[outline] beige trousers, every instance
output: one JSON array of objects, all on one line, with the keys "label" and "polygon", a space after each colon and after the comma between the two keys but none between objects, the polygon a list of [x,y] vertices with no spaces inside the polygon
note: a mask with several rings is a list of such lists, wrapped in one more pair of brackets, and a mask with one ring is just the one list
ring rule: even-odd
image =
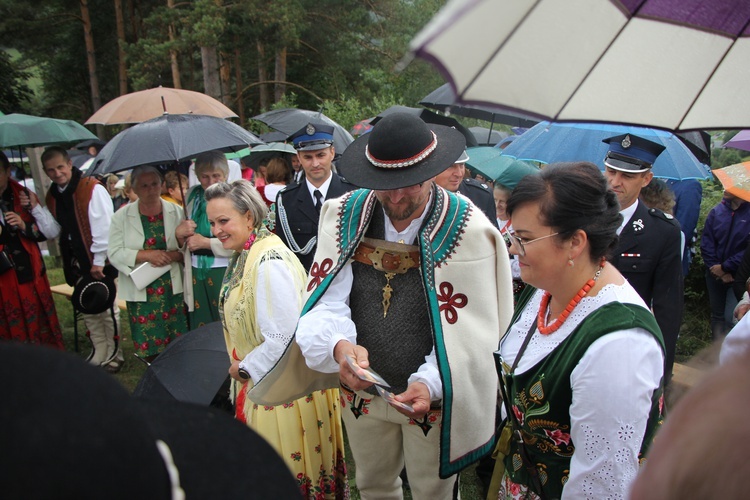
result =
[{"label": "beige trousers", "polygon": [[[454,488],[457,492],[457,475],[443,481],[438,476],[441,410],[430,411],[424,421],[416,422],[403,415],[381,398],[361,391],[354,393],[342,387],[341,392],[342,415],[356,467],[356,484],[362,499],[402,499],[402,482],[399,475],[405,464],[412,495],[415,500],[446,500],[454,498]],[[423,429],[427,429],[426,436]]]}]

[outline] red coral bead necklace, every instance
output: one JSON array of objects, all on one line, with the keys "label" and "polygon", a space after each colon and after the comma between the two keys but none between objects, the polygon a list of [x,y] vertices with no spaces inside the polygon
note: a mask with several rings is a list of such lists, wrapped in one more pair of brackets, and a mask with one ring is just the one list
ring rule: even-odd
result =
[{"label": "red coral bead necklace", "polygon": [[593,278],[589,279],[571,300],[559,316],[549,325],[545,325],[546,318],[551,295],[548,291],[545,291],[541,300],[537,318],[537,328],[540,333],[544,335],[548,335],[553,333],[559,329],[578,304],[588,293],[595,284],[603,269],[604,265],[603,260]]}]

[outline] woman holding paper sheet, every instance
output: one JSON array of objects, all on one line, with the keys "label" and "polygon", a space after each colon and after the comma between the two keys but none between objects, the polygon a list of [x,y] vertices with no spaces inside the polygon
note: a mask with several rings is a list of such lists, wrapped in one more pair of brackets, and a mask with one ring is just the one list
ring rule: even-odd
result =
[{"label": "woman holding paper sheet", "polygon": [[[134,169],[131,179],[133,188],[139,200],[125,206],[113,216],[110,232],[108,255],[111,263],[119,270],[119,297],[127,302],[128,315],[136,354],[150,362],[177,336],[187,331],[187,318],[183,295],[182,269],[180,263],[184,260],[180,245],[175,235],[175,229],[183,219],[182,209],[174,204],[161,199],[162,176],[154,167],[145,166]],[[157,277],[145,287],[139,287],[130,274],[144,262],[155,267],[169,266],[169,271]]]}]

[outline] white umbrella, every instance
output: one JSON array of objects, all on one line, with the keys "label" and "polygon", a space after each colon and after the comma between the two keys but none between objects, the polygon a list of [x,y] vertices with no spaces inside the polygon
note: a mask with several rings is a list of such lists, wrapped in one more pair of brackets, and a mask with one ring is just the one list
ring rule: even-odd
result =
[{"label": "white umbrella", "polygon": [[750,2],[743,0],[621,0],[451,0],[411,43],[411,52],[434,63],[456,91],[458,103],[485,104],[533,114],[554,121],[602,121],[645,125],[672,130],[750,127],[750,100],[747,96],[747,83],[750,79],[750,39],[747,35],[750,18]]}]

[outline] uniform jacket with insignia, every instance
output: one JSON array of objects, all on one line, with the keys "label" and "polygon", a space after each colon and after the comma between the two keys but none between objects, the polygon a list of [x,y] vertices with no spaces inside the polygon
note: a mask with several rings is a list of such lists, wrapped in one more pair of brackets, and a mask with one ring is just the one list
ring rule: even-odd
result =
[{"label": "uniform jacket with insignia", "polygon": [[635,289],[647,304],[651,306],[664,338],[665,346],[665,375],[671,373],[683,311],[683,278],[681,260],[681,233],[679,224],[674,217],[657,209],[650,209],[640,201],[634,213],[622,230],[615,253],[611,261]]},{"label": "uniform jacket with insignia", "polygon": [[[298,184],[289,184],[277,195],[276,220],[276,232],[285,244],[289,248],[297,255],[307,272],[311,267],[316,248],[319,216],[315,208],[315,203],[304,179]],[[334,199],[356,188],[334,172],[325,199]]]}]

